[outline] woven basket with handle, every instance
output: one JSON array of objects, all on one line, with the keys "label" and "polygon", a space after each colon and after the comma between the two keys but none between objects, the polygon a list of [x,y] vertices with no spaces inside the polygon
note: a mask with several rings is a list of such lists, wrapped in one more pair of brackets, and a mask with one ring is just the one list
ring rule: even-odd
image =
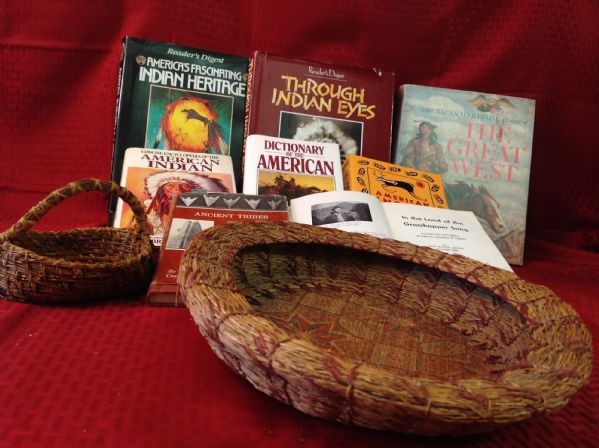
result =
[{"label": "woven basket with handle", "polygon": [[[152,246],[146,227],[146,217],[143,207],[132,193],[112,182],[95,179],[85,179],[67,184],[50,194],[27,212],[20,220],[7,230],[0,234],[0,294],[10,300],[24,301],[38,303],[55,303],[83,301],[112,297],[121,297],[143,290],[147,285],[151,276]],[[28,230],[51,209],[65,199],[89,190],[115,194],[129,204],[135,216],[135,226],[131,229],[118,229],[106,227],[86,228],[55,232],[38,232]]]},{"label": "woven basket with handle", "polygon": [[483,432],[552,412],[566,405],[570,399],[590,378],[592,362],[591,335],[574,310],[547,288],[530,283],[511,273],[465,258],[406,243],[336,230],[288,223],[233,223],[203,231],[191,244],[181,261],[179,281],[184,299],[198,327],[217,355],[258,389],[308,414],[354,425],[430,435]]}]

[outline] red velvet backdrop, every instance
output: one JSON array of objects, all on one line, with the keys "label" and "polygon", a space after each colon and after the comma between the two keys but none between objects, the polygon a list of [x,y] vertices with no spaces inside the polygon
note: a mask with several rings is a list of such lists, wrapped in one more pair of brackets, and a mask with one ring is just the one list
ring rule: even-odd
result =
[{"label": "red velvet backdrop", "polygon": [[[6,228],[49,191],[69,181],[88,176],[108,178],[110,169],[116,89],[121,37],[127,35],[246,55],[255,49],[302,57],[394,70],[397,83],[413,83],[530,97],[537,100],[525,266],[516,270],[525,279],[547,285],[577,309],[597,339],[599,331],[598,281],[599,266],[598,129],[595,119],[599,116],[599,9],[594,2],[532,1],[506,2],[438,1],[353,1],[239,2],[168,1],[54,2],[5,0],[0,7],[0,76],[1,122],[0,231]],[[599,391],[596,376],[567,408],[551,416],[488,435],[455,440],[425,438],[357,429],[308,417],[261,394],[231,372],[210,351],[185,309],[151,308],[136,300],[115,300],[86,307],[47,307],[0,302],[0,446],[170,446],[198,444],[225,446],[329,446],[335,444],[397,446],[599,446]],[[55,210],[37,227],[46,230],[105,223],[105,197],[90,193]]]}]

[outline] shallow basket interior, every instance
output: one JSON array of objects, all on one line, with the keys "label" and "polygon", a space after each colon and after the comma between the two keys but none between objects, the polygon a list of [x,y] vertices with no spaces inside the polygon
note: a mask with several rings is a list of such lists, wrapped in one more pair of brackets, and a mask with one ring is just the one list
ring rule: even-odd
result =
[{"label": "shallow basket interior", "polygon": [[495,379],[503,373],[520,364],[530,342],[529,331],[516,309],[492,293],[447,273],[400,260],[356,250],[310,244],[271,244],[251,247],[240,252],[236,258],[233,271],[236,285],[257,313],[267,318],[292,336],[307,339],[326,352],[359,362],[364,362],[405,375],[430,377],[448,381],[465,378]]}]

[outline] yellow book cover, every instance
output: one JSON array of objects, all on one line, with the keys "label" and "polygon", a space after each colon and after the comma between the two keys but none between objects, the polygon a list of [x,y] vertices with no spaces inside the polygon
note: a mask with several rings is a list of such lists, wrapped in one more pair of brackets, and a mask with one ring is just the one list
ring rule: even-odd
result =
[{"label": "yellow book cover", "polygon": [[343,178],[345,190],[358,191],[374,195],[384,202],[392,202],[443,208],[448,208],[442,179],[440,175],[359,156],[350,155],[343,164]]}]

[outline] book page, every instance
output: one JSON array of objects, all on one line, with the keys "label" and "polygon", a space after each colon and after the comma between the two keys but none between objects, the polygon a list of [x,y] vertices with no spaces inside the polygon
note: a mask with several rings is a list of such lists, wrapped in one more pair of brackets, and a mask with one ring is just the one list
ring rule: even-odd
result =
[{"label": "book page", "polygon": [[475,215],[471,212],[394,203],[382,203],[393,238],[422,246],[430,247],[448,253],[462,255],[502,269],[512,271],[509,265],[493,242],[484,230]]},{"label": "book page", "polygon": [[341,191],[343,192],[327,192],[308,195],[290,201],[290,221],[318,226],[335,228],[346,231],[364,233],[379,237],[390,238],[391,233],[379,200],[374,196],[359,192]]}]

